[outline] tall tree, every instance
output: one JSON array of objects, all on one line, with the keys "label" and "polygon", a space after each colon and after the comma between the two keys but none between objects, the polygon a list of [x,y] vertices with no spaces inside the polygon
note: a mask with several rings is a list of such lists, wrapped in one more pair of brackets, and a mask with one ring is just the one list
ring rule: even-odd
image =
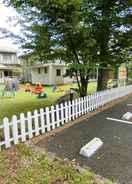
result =
[{"label": "tall tree", "polygon": [[126,0],[127,1],[115,0],[102,0],[100,1],[94,1],[96,2],[94,6],[93,17],[95,22],[96,32],[95,30],[95,35],[98,47],[98,60],[100,67],[99,67],[98,90],[101,90],[106,88],[107,82],[107,77],[108,71],[107,73],[109,67],[116,68],[117,65],[123,62],[124,62],[124,58],[122,54],[122,50],[127,47],[129,51],[130,49],[131,41],[129,34],[130,36],[131,21],[130,21],[132,9],[130,7],[130,1]]},{"label": "tall tree", "polygon": [[25,0],[27,1],[19,0],[4,0],[16,8],[18,12],[24,16],[29,23],[26,27],[24,44],[24,48],[30,48],[35,55],[39,55],[40,60],[45,60],[57,58],[61,58],[70,65],[69,66],[76,76],[81,97],[87,95],[87,87],[90,74],[96,66],[96,62],[99,66],[98,91],[106,88],[107,75],[106,68],[112,68],[117,66],[124,61],[124,56],[122,53],[126,47],[129,53],[131,46],[130,27],[131,29],[131,10],[130,6],[131,4],[129,0],[121,1],[123,0],[69,0],[48,0],[44,2],[43,0]]},{"label": "tall tree", "polygon": [[[87,96],[87,91],[88,83],[90,75],[92,72],[95,65],[94,59],[96,51],[96,42],[93,36],[92,28],[90,24],[85,24],[85,18],[87,18],[85,13],[83,10],[83,0],[70,0],[72,1],[64,0],[49,0],[44,3],[40,0],[36,2],[35,0],[25,1],[21,1],[11,0],[10,4],[16,8],[20,13],[24,15],[29,22],[28,29],[26,28],[25,35],[27,38],[26,42],[24,42],[24,48],[30,48],[33,52],[33,54],[40,54],[43,61],[48,58],[52,60],[57,57],[63,59],[67,64],[68,62],[69,67],[72,71],[76,77],[79,89],[80,96]],[[44,56],[48,56],[46,59]]]}]

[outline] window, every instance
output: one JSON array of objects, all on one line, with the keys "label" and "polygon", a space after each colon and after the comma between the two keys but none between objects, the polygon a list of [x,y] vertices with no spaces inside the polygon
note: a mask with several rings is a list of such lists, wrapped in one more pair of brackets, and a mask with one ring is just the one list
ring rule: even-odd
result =
[{"label": "window", "polygon": [[38,74],[41,74],[41,68],[38,68]]},{"label": "window", "polygon": [[62,70],[58,69],[56,71],[56,76],[61,76],[61,71]]},{"label": "window", "polygon": [[4,54],[3,57],[5,60],[10,60],[12,57],[12,55],[8,54]]},{"label": "window", "polygon": [[44,72],[45,74],[48,73],[48,68],[46,67],[44,67]]}]

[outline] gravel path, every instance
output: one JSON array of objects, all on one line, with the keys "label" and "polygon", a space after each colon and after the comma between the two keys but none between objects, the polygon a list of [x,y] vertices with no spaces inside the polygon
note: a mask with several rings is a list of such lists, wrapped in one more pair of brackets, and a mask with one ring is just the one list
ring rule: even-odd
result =
[{"label": "gravel path", "polygon": [[[132,112],[132,107],[128,107],[127,104],[132,104],[132,96],[125,101],[92,117],[91,118],[80,123],[76,124],[69,128],[62,131],[56,135],[41,141],[37,143],[37,145],[45,148],[46,146],[47,151],[55,153],[59,156],[63,158],[76,159],[80,164],[85,165],[91,168],[94,172],[110,179],[118,181],[122,184],[132,184],[132,125],[130,125],[118,122],[106,120],[107,117],[113,118],[117,118],[121,119],[122,115],[126,112]],[[95,137],[99,138],[105,143],[92,157],[88,159],[83,157],[79,155],[80,148]]]}]

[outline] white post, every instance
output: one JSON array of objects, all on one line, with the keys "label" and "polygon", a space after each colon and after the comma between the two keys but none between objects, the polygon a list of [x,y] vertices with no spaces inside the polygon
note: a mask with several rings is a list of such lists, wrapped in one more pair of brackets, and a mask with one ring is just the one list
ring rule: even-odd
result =
[{"label": "white post", "polygon": [[74,100],[72,100],[72,118],[74,121],[75,117],[75,112],[74,105],[74,103],[75,105]]},{"label": "white post", "polygon": [[42,107],[40,110],[40,116],[41,130],[42,134],[45,133],[45,127],[44,114],[44,109]]},{"label": "white post", "polygon": [[75,99],[75,116],[77,119],[78,115],[78,99]]},{"label": "white post", "polygon": [[82,106],[84,106],[83,102],[84,102],[83,98],[81,98],[81,113],[83,116],[84,112],[84,107]]},{"label": "white post", "polygon": [[20,120],[21,134],[21,138],[22,142],[25,142],[26,140],[26,136],[25,123],[25,118],[24,113],[21,113],[20,116]]},{"label": "white post", "polygon": [[46,107],[46,119],[47,131],[50,131],[51,130],[50,123],[50,119],[49,115],[50,111],[49,112],[49,107]]},{"label": "white post", "polygon": [[60,104],[61,112],[61,123],[63,126],[64,122],[64,108],[62,103]]},{"label": "white post", "polygon": [[37,137],[40,133],[39,130],[39,126],[38,115],[38,111],[36,109],[34,112],[34,116],[35,130],[35,134]]},{"label": "white post", "polygon": [[12,128],[13,138],[14,144],[17,144],[18,142],[18,128],[17,119],[16,115],[13,115],[12,120]]},{"label": "white post", "polygon": [[81,101],[79,97],[78,101],[79,109],[79,117],[81,114]]},{"label": "white post", "polygon": [[87,102],[86,104],[87,100],[86,99],[88,98],[84,97],[84,114],[86,114],[87,110]]},{"label": "white post", "polygon": [[87,106],[86,104],[87,108],[88,109],[86,109],[88,113],[89,111],[89,95],[88,97],[87,95],[86,100]]},{"label": "white post", "polygon": [[71,121],[71,101],[69,101],[68,106],[68,110],[69,108],[68,113],[69,117],[69,121]]},{"label": "white post", "polygon": [[28,125],[28,132],[29,138],[32,138],[33,137],[33,133],[32,130],[33,132],[32,121],[32,116],[31,112],[28,112],[27,115],[27,119],[28,123],[27,121]]},{"label": "white post", "polygon": [[3,121],[4,137],[5,145],[6,148],[9,148],[11,146],[10,139],[10,132],[9,123],[9,119],[8,118],[4,118]]},{"label": "white post", "polygon": [[61,126],[60,125],[59,114],[59,107],[57,103],[56,108],[56,117],[57,127]]},{"label": "white post", "polygon": [[68,122],[68,106],[66,101],[65,104],[65,122]]},{"label": "white post", "polygon": [[55,113],[54,115],[55,111],[54,106],[51,106],[51,117],[52,129],[55,129]]}]

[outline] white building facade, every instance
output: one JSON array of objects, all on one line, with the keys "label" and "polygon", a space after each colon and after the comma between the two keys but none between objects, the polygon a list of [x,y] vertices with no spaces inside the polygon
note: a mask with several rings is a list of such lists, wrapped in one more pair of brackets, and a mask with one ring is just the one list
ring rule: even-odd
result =
[{"label": "white building facade", "polygon": [[68,76],[69,77],[65,77],[66,71],[67,73],[68,67],[64,64],[57,64],[53,63],[49,63],[47,64],[43,64],[33,65],[31,69],[31,81],[33,84],[38,83],[50,85],[57,84],[61,84],[72,83],[73,81],[73,79],[72,78]]},{"label": "white building facade", "polygon": [[20,67],[20,63],[17,58],[17,50],[13,48],[4,47],[0,47],[0,78],[11,77],[15,77],[13,76],[19,75]]},{"label": "white building facade", "polygon": [[31,64],[31,62],[27,60],[25,61],[23,61],[23,73],[24,81],[27,82],[31,82],[33,84],[39,83],[49,85],[57,84],[55,85],[61,84],[72,83],[73,81],[73,79],[69,76],[65,77],[66,72],[67,74],[68,66],[66,64],[57,62],[53,63],[48,63],[40,64],[42,63]]}]

